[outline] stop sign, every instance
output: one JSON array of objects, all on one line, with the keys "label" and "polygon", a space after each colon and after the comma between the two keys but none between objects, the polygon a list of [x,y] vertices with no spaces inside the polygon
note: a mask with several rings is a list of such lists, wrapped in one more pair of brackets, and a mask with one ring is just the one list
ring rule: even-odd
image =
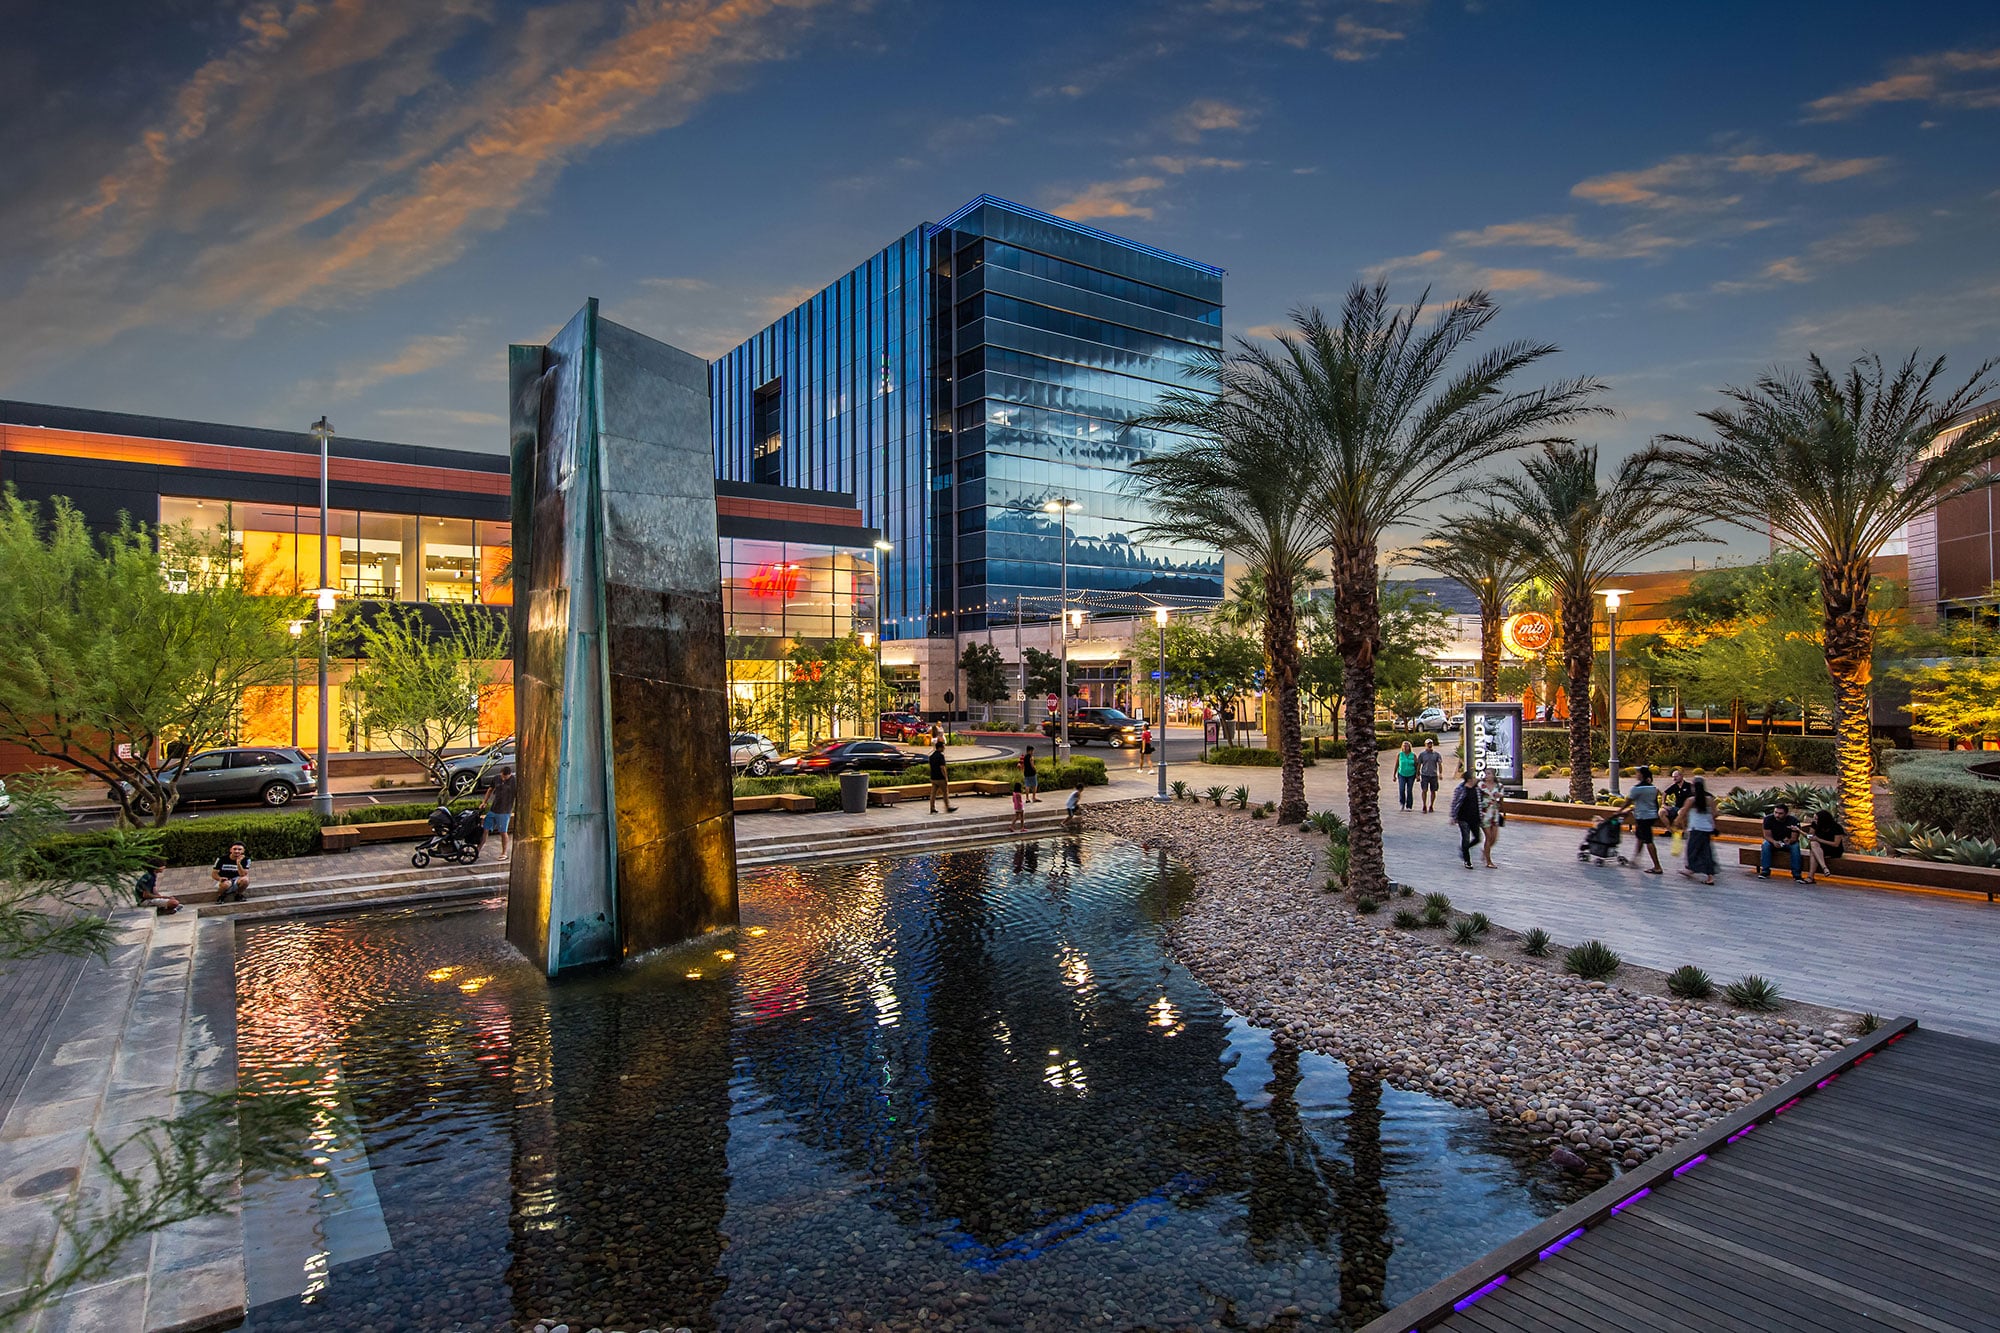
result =
[{"label": "stop sign", "polygon": [[1055,693],[1051,693],[1046,696],[1046,705],[1047,711],[1052,712],[1057,711],[1060,702],[1058,697]]}]

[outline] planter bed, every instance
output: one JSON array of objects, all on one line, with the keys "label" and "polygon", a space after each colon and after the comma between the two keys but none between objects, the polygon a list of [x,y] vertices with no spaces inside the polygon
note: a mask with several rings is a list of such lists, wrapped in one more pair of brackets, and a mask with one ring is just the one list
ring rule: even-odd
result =
[{"label": "planter bed", "polygon": [[[1875,887],[1905,888],[1983,896],[1990,904],[2000,893],[2000,870],[1903,858],[1893,858],[1849,853],[1831,862],[1835,873],[1816,877],[1821,881]],[[1738,864],[1754,869],[1759,862],[1760,846],[1745,846],[1738,850]],[[1774,857],[1772,877],[1789,876],[1788,861],[1782,864]]]}]

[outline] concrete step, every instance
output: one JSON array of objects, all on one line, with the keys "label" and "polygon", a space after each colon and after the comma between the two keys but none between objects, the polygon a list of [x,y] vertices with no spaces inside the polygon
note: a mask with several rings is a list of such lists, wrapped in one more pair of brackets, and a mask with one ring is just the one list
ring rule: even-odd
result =
[{"label": "concrete step", "polygon": [[338,888],[318,888],[258,895],[241,902],[198,904],[194,910],[201,917],[226,916],[236,921],[344,910],[359,905],[440,902],[488,897],[506,892],[508,879],[504,867],[425,883],[396,881]]},{"label": "concrete step", "polygon": [[803,864],[833,860],[913,855],[944,850],[953,850],[1006,841],[1022,836],[1037,838],[1050,836],[1060,829],[1063,817],[1059,813],[1029,817],[1025,836],[1011,833],[1008,818],[955,822],[933,826],[907,825],[876,830],[873,837],[832,840],[803,836],[795,843],[762,847],[749,851],[739,850],[738,869],[748,870],[778,865]]}]

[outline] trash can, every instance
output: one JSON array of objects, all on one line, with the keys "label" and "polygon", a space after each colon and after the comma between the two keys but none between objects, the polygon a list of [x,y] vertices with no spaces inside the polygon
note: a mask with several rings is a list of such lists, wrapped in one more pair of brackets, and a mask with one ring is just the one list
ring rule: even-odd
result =
[{"label": "trash can", "polygon": [[847,814],[860,814],[865,812],[868,802],[869,780],[867,772],[850,771],[839,774],[842,811]]}]

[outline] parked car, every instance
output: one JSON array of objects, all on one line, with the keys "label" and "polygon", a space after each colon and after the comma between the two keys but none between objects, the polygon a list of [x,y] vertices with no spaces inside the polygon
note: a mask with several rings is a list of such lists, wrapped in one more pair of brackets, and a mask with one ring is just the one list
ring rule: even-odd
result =
[{"label": "parked car", "polygon": [[775,766],[778,774],[816,776],[854,770],[898,773],[927,762],[923,757],[910,754],[889,743],[878,740],[844,740],[823,742],[799,755],[784,758]]},{"label": "parked car", "polygon": [[462,797],[491,786],[503,768],[513,765],[516,757],[515,738],[510,736],[467,754],[452,757],[444,762],[441,785],[453,797]]},{"label": "parked car", "polygon": [[1446,719],[1446,727],[1454,732],[1462,730],[1464,723],[1464,713],[1460,711],[1452,714]]},{"label": "parked car", "polygon": [[880,737],[885,740],[900,740],[914,742],[922,739],[928,731],[929,725],[920,715],[909,712],[886,712],[880,715],[879,723]]},{"label": "parked car", "polygon": [[1445,729],[1448,725],[1447,713],[1440,707],[1432,706],[1422,710],[1412,718],[1407,729],[1414,731],[1436,731]]},{"label": "parked car", "polygon": [[[1143,743],[1145,723],[1115,708],[1080,708],[1071,713],[1068,734],[1072,744],[1083,745],[1095,740],[1102,741],[1114,748],[1138,747]],[[1043,723],[1042,729],[1045,735],[1058,738],[1061,734],[1060,718],[1050,718]]]},{"label": "parked car", "polygon": [[[178,803],[258,800],[271,807],[284,807],[296,797],[315,794],[317,781],[314,762],[301,750],[289,747],[234,747],[200,752],[189,758],[181,769],[177,781]],[[151,814],[151,799],[139,794],[132,806],[139,814]],[[107,792],[108,799],[116,802],[132,791],[129,783]],[[176,764],[171,762],[155,772],[171,776]]]},{"label": "parked car", "polygon": [[754,733],[737,733],[730,736],[730,760],[733,769],[745,772],[750,776],[759,777],[768,775],[779,760],[780,754],[775,744],[765,737]]}]

